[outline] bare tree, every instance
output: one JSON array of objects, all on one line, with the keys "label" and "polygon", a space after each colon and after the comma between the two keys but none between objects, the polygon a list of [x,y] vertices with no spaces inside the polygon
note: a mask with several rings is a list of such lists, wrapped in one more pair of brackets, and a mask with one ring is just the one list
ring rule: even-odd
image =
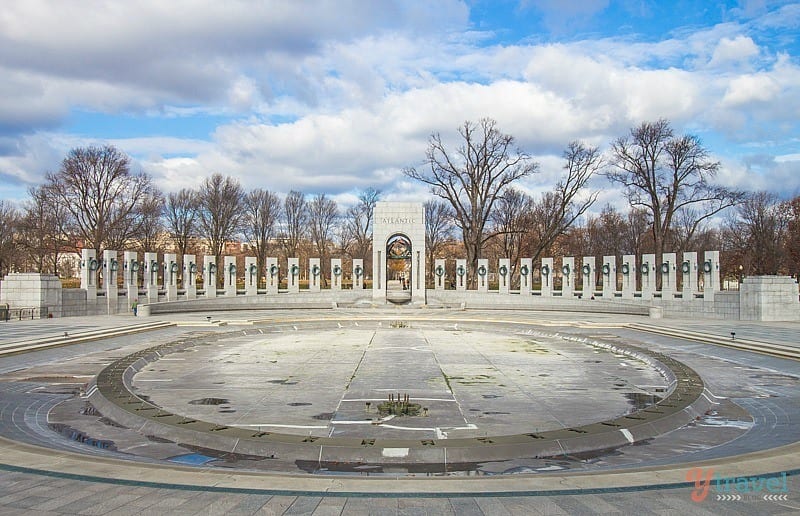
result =
[{"label": "bare tree", "polygon": [[244,197],[244,193],[239,182],[230,176],[224,178],[220,173],[215,173],[203,182],[198,192],[198,219],[202,232],[202,236],[208,240],[209,246],[216,259],[217,263],[220,261],[226,242],[235,239],[241,228],[241,224],[244,211],[242,207]]},{"label": "bare tree", "polygon": [[748,195],[739,205],[734,216],[728,219],[726,226],[726,234],[747,274],[776,274],[785,270],[786,252],[785,243],[791,218],[791,207],[789,203],[780,201],[775,194],[764,192],[756,192]]},{"label": "bare tree", "polygon": [[[370,187],[359,194],[359,202],[347,210],[342,228],[342,246],[352,257],[363,259],[367,261],[371,260],[372,246],[373,220],[374,208],[380,197],[380,191]],[[365,264],[366,270],[370,269]]]},{"label": "bare tree", "polygon": [[334,200],[327,198],[325,194],[317,194],[308,204],[309,231],[311,239],[321,261],[321,273],[324,284],[326,277],[324,273],[326,269],[326,260],[329,248],[338,217],[338,207]]},{"label": "bare tree", "polygon": [[0,200],[0,275],[4,276],[13,270],[13,265],[18,258],[16,251],[15,235],[19,229],[20,216],[16,208],[9,202],[4,200]]},{"label": "bare tree", "polygon": [[19,244],[33,263],[34,268],[37,272],[58,274],[58,266],[61,255],[71,244],[68,231],[69,214],[66,208],[56,200],[54,192],[44,186],[38,186],[29,189],[29,200],[25,203],[23,216],[20,220]]},{"label": "bare tree", "polygon": [[532,206],[532,218],[530,226],[534,234],[533,248],[529,250],[535,262],[546,250],[550,249],[556,239],[560,236],[593,205],[599,192],[586,192],[586,185],[604,164],[597,147],[588,147],[577,141],[572,141],[563,154],[565,175],[556,185],[553,191],[545,193]]},{"label": "bare tree", "polygon": [[789,273],[796,278],[800,277],[800,196],[797,196],[789,201],[790,217],[789,223],[787,229],[787,237],[786,242],[787,258],[788,262],[787,266]]},{"label": "bare tree", "polygon": [[685,222],[687,238],[691,237],[703,221],[738,202],[744,194],[710,183],[720,167],[719,163],[711,160],[707,151],[695,135],[675,136],[668,121],[661,119],[655,122],[646,122],[631,130],[629,136],[622,137],[613,142],[611,147],[614,169],[606,173],[609,180],[623,186],[625,195],[632,207],[640,207],[646,209],[650,217],[654,247],[659,259],[666,249],[676,216],[681,210],[690,219]]},{"label": "bare tree", "polygon": [[147,197],[142,204],[140,209],[141,225],[141,229],[137,238],[139,250],[145,252],[165,252],[165,247],[162,235],[165,229],[162,217],[165,207],[165,197],[159,192],[155,192]]},{"label": "bare tree", "polygon": [[263,271],[266,266],[267,256],[280,214],[281,206],[279,196],[267,190],[258,188],[253,190],[246,195],[244,204],[245,212],[243,231],[246,238],[256,250],[257,263],[258,271]]},{"label": "bare tree", "polygon": [[507,187],[517,180],[535,172],[538,165],[525,153],[516,148],[513,136],[501,133],[494,120],[485,118],[476,123],[467,121],[457,130],[464,142],[452,152],[448,150],[437,132],[431,135],[425,159],[426,170],[418,170],[412,167],[402,170],[406,176],[429,185],[433,194],[449,202],[453,209],[455,224],[460,228],[470,270],[470,278],[475,281],[475,273],[485,239],[485,230],[495,203]]},{"label": "bare tree", "polygon": [[627,218],[621,213],[611,204],[607,204],[603,208],[598,216],[590,218],[587,225],[589,231],[590,249],[591,255],[596,256],[608,255],[617,256],[631,252],[626,246],[627,236]]},{"label": "bare tree", "polygon": [[452,221],[452,214],[449,204],[440,200],[429,200],[424,203],[426,259],[428,264],[428,277],[433,277],[435,258],[438,257],[445,243],[451,239],[453,226]]},{"label": "bare tree", "polygon": [[492,224],[492,232],[495,236],[494,240],[498,242],[500,256],[509,258],[512,278],[521,255],[523,243],[531,227],[533,200],[529,195],[514,188],[508,188],[498,200],[495,210],[491,214]]},{"label": "bare tree", "polygon": [[105,248],[122,248],[138,235],[144,222],[142,216],[144,203],[155,195],[156,191],[148,175],[131,173],[129,157],[112,146],[73,149],[63,161],[57,173],[47,173],[45,187],[54,194],[57,201],[68,211],[75,235],[83,240],[84,246],[94,248],[99,256]]},{"label": "bare tree", "polygon": [[640,257],[647,251],[652,251],[652,246],[650,224],[651,224],[649,216],[646,210],[639,208],[630,208],[626,217],[624,246],[630,253]]},{"label": "bare tree", "polygon": [[280,233],[280,237],[287,257],[297,257],[302,240],[305,236],[308,216],[307,202],[303,193],[298,191],[290,191],[287,195],[284,201],[283,212],[283,227]]},{"label": "bare tree", "polygon": [[166,200],[163,213],[164,223],[173,240],[176,252],[180,255],[180,259],[189,252],[191,239],[198,234],[196,225],[198,205],[197,193],[193,190],[184,188],[177,192],[170,193]]}]

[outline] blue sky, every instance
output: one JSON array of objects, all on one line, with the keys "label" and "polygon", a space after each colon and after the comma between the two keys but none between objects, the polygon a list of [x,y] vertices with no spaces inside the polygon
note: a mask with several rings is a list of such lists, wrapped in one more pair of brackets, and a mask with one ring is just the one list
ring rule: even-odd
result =
[{"label": "blue sky", "polygon": [[[752,190],[768,189],[786,196],[800,193],[800,3],[781,1],[609,0],[431,1],[193,1],[9,0],[0,19],[0,198],[18,201],[75,146],[110,143],[123,150],[167,192],[196,184],[215,171],[236,176],[246,188],[263,187],[283,194],[291,189],[328,193],[345,205],[366,186],[381,189],[388,200],[418,199],[427,195],[422,185],[407,182],[400,170],[420,163],[432,131],[454,141],[458,125],[490,116],[541,164],[541,171],[519,186],[533,194],[551,188],[561,173],[561,151],[575,138],[606,149],[610,141],[644,121],[667,117],[677,131],[697,134],[723,166],[717,180],[728,186]],[[606,187],[600,202],[619,202],[619,194]]]}]

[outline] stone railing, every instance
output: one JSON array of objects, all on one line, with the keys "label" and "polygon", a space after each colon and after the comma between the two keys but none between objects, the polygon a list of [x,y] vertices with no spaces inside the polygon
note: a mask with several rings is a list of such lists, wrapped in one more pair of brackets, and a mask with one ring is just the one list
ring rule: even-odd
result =
[{"label": "stone railing", "polygon": [[[644,254],[639,264],[635,255],[622,256],[542,258],[538,264],[526,257],[513,264],[507,259],[479,261],[472,279],[465,259],[436,259],[433,268],[433,288],[424,291],[424,302],[414,301],[417,305],[518,309],[602,311],[672,317],[704,317],[751,320],[800,320],[797,283],[789,277],[746,278],[740,291],[721,291],[719,257],[718,251],[706,251],[701,262],[697,253],[665,253],[658,264],[654,254]],[[261,307],[329,307],[337,305],[375,305],[397,301],[384,284],[381,290],[373,281],[372,290],[365,290],[366,271],[362,260],[334,258],[324,266],[319,258],[279,260],[270,256],[260,271],[254,257],[244,257],[242,268],[234,256],[224,256],[219,264],[213,256],[184,255],[180,264],[175,254],[144,253],[142,261],[136,252],[104,251],[102,260],[94,257],[94,250],[84,249],[80,260],[81,289],[62,289],[58,277],[38,274],[14,274],[7,276],[0,290],[0,303],[8,303],[18,317],[28,307],[33,317],[87,315],[132,312],[134,307],[151,306],[143,311],[151,313],[179,310],[191,311],[199,302],[204,310],[243,309]],[[154,308],[159,303],[170,303],[170,307]]]}]

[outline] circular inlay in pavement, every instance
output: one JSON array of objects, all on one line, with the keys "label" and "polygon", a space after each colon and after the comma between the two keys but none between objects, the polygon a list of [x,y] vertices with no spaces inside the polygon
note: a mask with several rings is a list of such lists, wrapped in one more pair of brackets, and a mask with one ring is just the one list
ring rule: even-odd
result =
[{"label": "circular inlay in pavement", "polygon": [[[256,456],[362,462],[438,463],[449,461],[507,460],[516,457],[544,457],[604,450],[650,438],[683,425],[701,413],[703,383],[694,371],[671,358],[632,346],[532,332],[525,324],[494,324],[484,321],[456,326],[439,322],[411,320],[389,325],[382,321],[360,321],[359,326],[291,324],[292,331],[236,334],[208,339],[162,346],[120,359],[100,374],[91,400],[104,412],[133,428],[143,421],[149,432],[169,439]],[[196,400],[224,400],[226,410]],[[158,368],[148,366],[158,360]]]}]

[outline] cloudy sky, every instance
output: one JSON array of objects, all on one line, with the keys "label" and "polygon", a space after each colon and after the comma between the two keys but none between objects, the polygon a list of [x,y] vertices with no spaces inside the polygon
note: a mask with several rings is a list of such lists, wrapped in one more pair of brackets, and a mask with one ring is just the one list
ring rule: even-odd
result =
[{"label": "cloudy sky", "polygon": [[214,171],[238,177],[245,188],[262,187],[282,193],[295,188],[310,194],[325,192],[347,205],[362,187],[380,188],[388,200],[419,199],[426,191],[402,177],[401,168],[421,163],[430,133],[439,132],[449,140],[463,121],[491,117],[541,164],[542,171],[521,186],[532,192],[550,188],[560,173],[562,149],[575,138],[606,149],[609,142],[643,121],[668,118],[677,131],[697,134],[723,167],[717,181],[738,188],[772,190],[786,196],[800,193],[800,3],[765,0],[464,0],[320,0],[316,1],[180,0],[3,0],[0,25],[0,199],[19,200],[75,146],[110,143],[124,151],[166,191],[195,186]]}]

